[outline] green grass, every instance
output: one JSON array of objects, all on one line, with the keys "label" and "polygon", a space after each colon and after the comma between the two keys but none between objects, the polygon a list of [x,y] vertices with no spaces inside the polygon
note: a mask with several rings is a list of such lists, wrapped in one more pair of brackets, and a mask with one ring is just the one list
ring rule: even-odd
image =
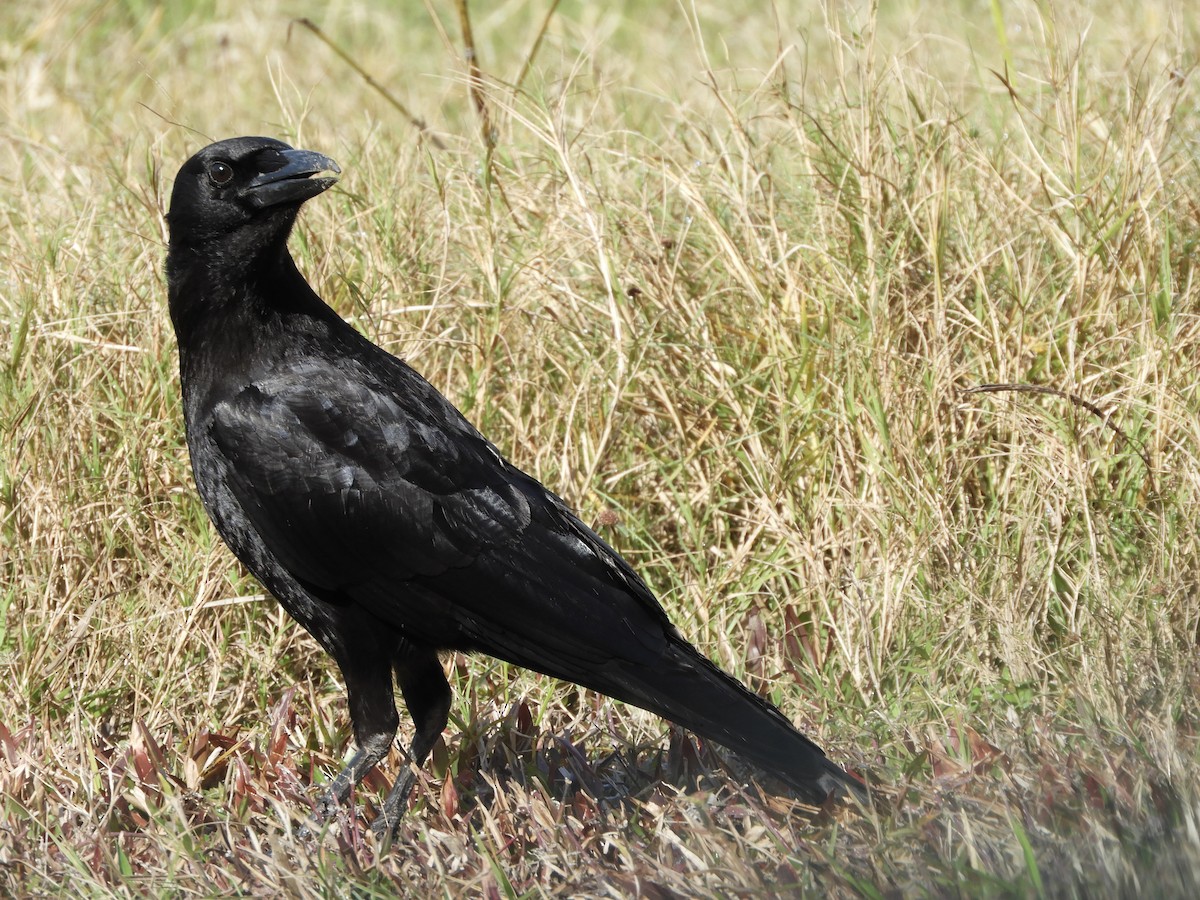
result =
[{"label": "green grass", "polygon": [[[518,91],[513,89],[551,4],[474,4],[472,23],[496,147],[489,156],[470,95],[455,7],[384,4],[82,3],[4,5],[0,26],[0,893],[585,896],[752,896],[805,892],[844,896],[1193,896],[1200,881],[1200,528],[1200,297],[1192,261],[1200,236],[1194,17],[1177,4],[919,3],[862,6],[561,3]],[[653,716],[483,658],[446,660],[456,695],[450,726],[393,846],[376,847],[364,823],[402,761],[398,752],[359,792],[359,813],[314,837],[299,830],[313,795],[351,749],[344,695],[334,666],[235,563],[207,521],[190,482],[162,272],[165,209],[176,167],[209,139],[260,132],[333,155],[345,170],[340,186],[305,209],[291,247],[311,282],[364,332],[410,360],[520,465],[556,489],[640,569],[685,634],[775,702],[826,750],[880,786],[873,812],[807,810],[756,786]],[[440,137],[438,150],[311,32],[288,23],[304,14]],[[965,392],[984,384],[1039,386],[1052,392]]]}]

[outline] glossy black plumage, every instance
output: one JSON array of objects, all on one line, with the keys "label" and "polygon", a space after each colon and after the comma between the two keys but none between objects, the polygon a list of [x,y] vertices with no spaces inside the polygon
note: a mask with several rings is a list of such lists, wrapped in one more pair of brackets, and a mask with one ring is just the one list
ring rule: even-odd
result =
[{"label": "glossy black plumage", "polygon": [[[179,172],[171,199],[167,267],[171,316],[179,343],[185,421],[194,477],[205,506],[231,550],[336,660],[346,681],[358,752],[321,801],[327,815],[386,751],[398,729],[392,678],[405,698],[417,730],[409,755],[420,766],[446,722],[451,695],[436,654],[442,650],[480,651],[652,710],[744,755],[813,800],[863,790],[772,707],[703,657],[676,631],[647,587],[625,561],[537,481],[511,465],[429,383],[400,360],[364,339],[316,296],[294,265],[285,244],[301,204],[333,184],[331,159],[265,138],[238,138],[211,144],[188,161]],[[390,793],[378,826],[393,824],[402,812],[413,778],[409,769]]]}]

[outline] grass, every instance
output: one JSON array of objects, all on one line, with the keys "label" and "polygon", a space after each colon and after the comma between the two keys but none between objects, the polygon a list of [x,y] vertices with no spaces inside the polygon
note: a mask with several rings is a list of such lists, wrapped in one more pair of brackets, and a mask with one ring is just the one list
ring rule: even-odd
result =
[{"label": "grass", "polygon": [[[816,892],[837,896],[1193,896],[1200,881],[1200,586],[1200,298],[1192,262],[1200,235],[1194,18],[1173,2],[1082,4],[779,4],[738,12],[721,3],[478,5],[470,11],[477,74],[464,65],[458,7],[384,4],[61,2],[0,10],[0,680],[0,893],[9,894],[742,896]],[[716,660],[766,694],[832,755],[881,786],[874,812],[811,811],[748,784],[744,772],[649,715],[486,659],[452,658],[453,719],[394,846],[376,847],[359,817],[312,836],[299,829],[315,791],[351,749],[342,687],[333,666],[234,563],[207,522],[190,483],[163,280],[164,212],[175,168],[211,137],[266,133],[333,155],[345,170],[341,185],[306,209],[291,246],[312,283],[363,331],[413,362],[517,462],[557,490],[642,570],[679,626]],[[402,762],[398,752],[357,797],[365,818]],[[391,93],[403,112],[351,69],[330,42]],[[307,15],[329,42],[290,21]]]}]

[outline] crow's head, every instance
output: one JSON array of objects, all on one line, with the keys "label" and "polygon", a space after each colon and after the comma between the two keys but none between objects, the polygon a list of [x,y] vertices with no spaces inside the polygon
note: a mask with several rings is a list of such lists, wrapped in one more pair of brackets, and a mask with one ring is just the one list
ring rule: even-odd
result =
[{"label": "crow's head", "polygon": [[262,251],[266,245],[286,240],[301,205],[334,184],[340,169],[334,161],[319,153],[294,149],[280,141],[264,137],[239,137],[216,142],[199,151],[183,165],[176,179],[167,216],[172,249],[187,247],[198,248],[208,244],[227,244],[227,239],[236,235],[238,245],[248,252]]}]

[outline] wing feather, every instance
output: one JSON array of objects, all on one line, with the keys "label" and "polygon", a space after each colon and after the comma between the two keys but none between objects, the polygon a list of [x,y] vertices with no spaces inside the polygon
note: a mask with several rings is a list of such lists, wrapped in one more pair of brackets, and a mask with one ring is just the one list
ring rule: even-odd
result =
[{"label": "wing feather", "polygon": [[403,392],[315,366],[295,376],[261,378],[212,410],[209,429],[214,445],[227,461],[230,487],[263,540],[289,571],[322,595],[357,602],[429,645],[480,649],[519,664],[573,679],[613,658],[651,658],[662,651],[671,626],[648,588],[624,561],[541,484],[511,465],[448,404],[431,410],[421,403],[422,391]]}]

